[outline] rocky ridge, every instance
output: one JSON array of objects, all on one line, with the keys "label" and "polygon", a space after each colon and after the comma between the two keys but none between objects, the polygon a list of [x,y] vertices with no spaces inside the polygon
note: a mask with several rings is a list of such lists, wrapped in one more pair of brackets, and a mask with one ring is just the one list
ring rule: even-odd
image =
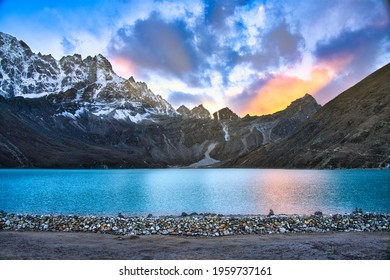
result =
[{"label": "rocky ridge", "polygon": [[102,55],[84,58],[77,54],[66,56],[57,61],[50,55],[34,54],[24,41],[19,41],[14,37],[0,32],[0,95],[7,99],[20,96],[26,98],[38,98],[45,97],[53,103],[61,103],[62,107],[57,109],[57,114],[74,119],[84,114],[92,114],[96,116],[105,116],[117,119],[127,119],[135,123],[145,119],[151,118],[155,115],[172,115],[176,113],[172,106],[161,97],[152,93],[145,83],[135,81],[133,77],[125,79],[115,74],[109,61]]}]

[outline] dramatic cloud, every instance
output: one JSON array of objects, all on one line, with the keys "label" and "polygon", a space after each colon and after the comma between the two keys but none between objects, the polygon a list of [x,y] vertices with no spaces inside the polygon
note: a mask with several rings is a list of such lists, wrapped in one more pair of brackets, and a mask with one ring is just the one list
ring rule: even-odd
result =
[{"label": "dramatic cloud", "polygon": [[149,71],[158,72],[163,75],[170,75],[192,82],[191,73],[195,73],[197,69],[199,61],[197,58],[197,54],[192,44],[194,37],[193,33],[187,29],[185,21],[175,20],[171,22],[164,22],[158,13],[152,13],[148,19],[144,20],[139,20],[132,26],[126,26],[119,29],[110,47],[109,51],[112,56],[117,56],[126,57],[134,63],[145,72]]},{"label": "dramatic cloud", "polygon": [[317,92],[316,97],[319,101],[325,102],[334,97],[341,92],[359,81],[369,74],[372,70],[379,67],[390,60],[385,61],[381,61],[381,57],[389,53],[390,41],[390,37],[389,26],[382,24],[374,26],[369,26],[363,29],[352,31],[348,31],[338,36],[327,41],[319,41],[315,53],[317,60],[325,62],[330,61],[341,60],[346,57],[350,58],[349,63],[346,63],[338,75],[332,81],[332,83],[327,84],[324,89]]},{"label": "dramatic cloud", "polygon": [[343,60],[341,59],[317,65],[311,71],[309,79],[306,80],[291,76],[280,74],[276,74],[263,85],[260,86],[256,91],[254,98],[248,102],[247,107],[244,108],[243,112],[254,115],[259,114],[268,114],[285,109],[293,100],[303,97],[305,93],[313,94],[317,92],[329,83],[340,71],[342,67],[349,62],[349,58],[347,57]]},{"label": "dramatic cloud", "polygon": [[26,41],[35,52],[52,53],[56,58],[75,52],[85,56],[100,53],[108,57],[117,73],[127,78],[133,76],[138,80],[145,81],[154,92],[161,95],[177,107],[181,103],[190,107],[203,103],[211,112],[227,106],[242,115],[271,113],[285,108],[291,102],[307,93],[313,94],[322,105],[367,75],[390,61],[390,26],[388,1],[382,0],[308,1],[286,0],[282,1],[248,0],[223,1],[219,0],[151,0],[137,1],[133,0],[93,1],[30,1],[21,6],[15,0],[0,1],[0,29]]},{"label": "dramatic cloud", "polygon": [[242,55],[240,59],[243,61],[248,61],[252,63],[252,66],[260,71],[266,71],[280,66],[281,65],[289,65],[300,60],[301,56],[301,51],[304,45],[303,37],[299,34],[292,34],[288,25],[284,21],[273,29],[272,29],[266,34],[261,36],[261,41],[263,42],[259,51],[253,54],[250,53]]}]

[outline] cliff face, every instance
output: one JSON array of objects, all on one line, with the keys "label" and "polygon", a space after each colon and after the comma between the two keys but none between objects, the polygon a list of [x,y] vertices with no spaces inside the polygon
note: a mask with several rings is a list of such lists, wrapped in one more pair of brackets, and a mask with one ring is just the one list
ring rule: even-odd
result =
[{"label": "cliff face", "polygon": [[309,118],[289,136],[281,140],[259,148],[252,152],[231,162],[226,166],[245,167],[301,168],[374,168],[383,167],[390,162],[390,64],[387,64],[338,96],[327,104],[315,114]]}]

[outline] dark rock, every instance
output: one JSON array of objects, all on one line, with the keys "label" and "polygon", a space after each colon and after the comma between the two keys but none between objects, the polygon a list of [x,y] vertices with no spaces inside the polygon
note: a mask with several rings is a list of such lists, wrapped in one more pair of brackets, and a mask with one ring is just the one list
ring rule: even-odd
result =
[{"label": "dark rock", "polygon": [[213,114],[214,120],[218,121],[229,120],[235,120],[239,119],[239,116],[232,111],[227,107],[226,107],[222,109],[221,109]]},{"label": "dark rock", "polygon": [[186,106],[182,105],[176,110],[180,115],[182,115],[184,117],[191,117],[191,112]]},{"label": "dark rock", "polygon": [[195,118],[202,119],[211,119],[211,117],[210,112],[206,109],[204,108],[202,104],[198,105],[200,106],[194,107],[191,111],[191,116]]}]

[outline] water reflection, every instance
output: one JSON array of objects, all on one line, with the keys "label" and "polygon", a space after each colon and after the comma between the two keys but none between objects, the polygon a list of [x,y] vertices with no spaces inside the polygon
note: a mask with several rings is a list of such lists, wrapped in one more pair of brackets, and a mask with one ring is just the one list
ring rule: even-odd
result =
[{"label": "water reflection", "polygon": [[276,213],[305,213],[309,214],[319,210],[325,213],[351,212],[356,206],[366,211],[390,212],[390,170],[265,170],[257,169],[165,169],[163,170],[0,170],[0,209],[10,212],[43,214],[48,213],[79,214],[116,214],[120,212],[125,214],[144,215],[151,213],[155,215],[175,215],[186,212],[229,214],[267,214],[270,208]]},{"label": "water reflection", "polygon": [[276,213],[283,213],[287,214],[300,213],[311,213],[314,211],[323,209],[323,200],[326,190],[325,185],[333,179],[322,172],[314,170],[315,171],[280,170],[267,170],[266,172],[256,173],[256,178],[257,186],[256,193],[258,200],[258,205],[259,211],[264,212],[271,209]]}]

